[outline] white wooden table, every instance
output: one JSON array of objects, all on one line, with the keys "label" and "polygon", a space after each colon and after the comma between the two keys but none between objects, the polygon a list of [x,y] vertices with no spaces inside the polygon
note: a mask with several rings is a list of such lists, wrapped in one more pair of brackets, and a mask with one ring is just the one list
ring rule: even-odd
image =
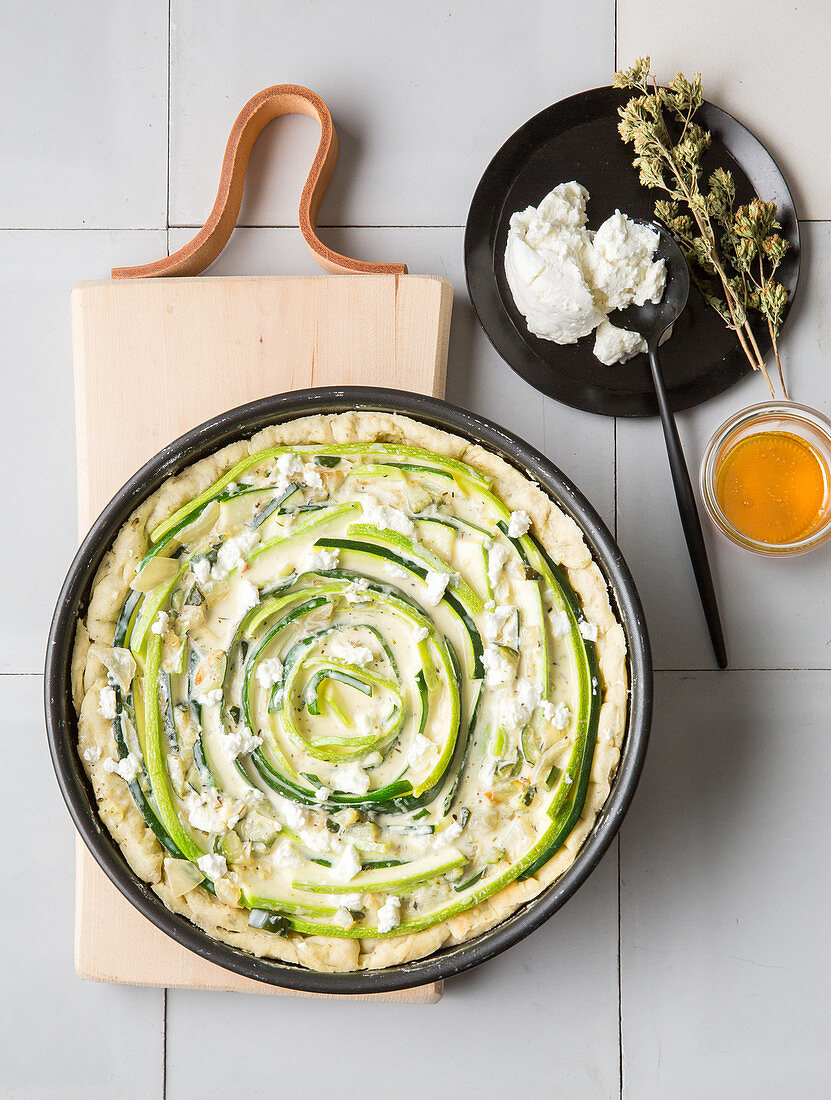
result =
[{"label": "white wooden table", "polygon": [[[794,397],[831,410],[831,200],[828,99],[815,96],[818,67],[831,48],[831,20],[824,0],[767,4],[630,0],[410,3],[177,0],[85,0],[77,5],[2,3],[4,111],[0,115],[0,312],[4,337],[0,443],[5,464],[4,611],[0,624],[0,712],[3,716],[3,981],[0,990],[0,1092],[5,1097],[229,1097],[243,1084],[245,1097],[491,1097],[659,1098],[820,1096],[827,1086],[829,993],[829,670],[831,666],[831,553],[767,564],[711,538],[733,668],[715,672],[685,559],[658,424],[607,420],[568,410],[530,389],[502,363],[476,325],[464,288],[462,228],[475,183],[494,151],[524,119],[565,95],[607,82],[618,61],[651,49],[660,73],[701,68],[714,98],[755,126],[780,156],[805,215],[802,285],[783,343]],[[658,681],[653,741],[641,787],[620,837],[591,879],[562,912],[512,952],[448,984],[437,1006],[362,1005],[89,985],[72,970],[72,830],[48,764],[40,700],[42,656],[49,614],[75,542],[69,287],[119,264],[149,261],[188,240],[211,206],[224,139],[240,105],[263,85],[294,80],[326,97],[339,130],[342,159],[322,212],[322,236],[347,254],[408,262],[411,271],[447,274],[456,287],[447,397],[501,422],[543,450],[577,482],[616,531],[643,595],[652,632]],[[243,223],[218,265],[221,273],[301,273],[313,270],[293,223],[300,183],[317,138],[309,119],[281,120],[254,155]],[[727,413],[765,395],[756,377],[680,421],[692,459]]]}]

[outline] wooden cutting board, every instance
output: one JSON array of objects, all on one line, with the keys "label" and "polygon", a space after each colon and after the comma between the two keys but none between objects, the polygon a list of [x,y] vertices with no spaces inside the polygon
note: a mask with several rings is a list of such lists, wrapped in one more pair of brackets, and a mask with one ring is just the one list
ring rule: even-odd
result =
[{"label": "wooden cutting board", "polygon": [[[79,532],[82,537],[111,496],[153,454],[185,431],[223,411],[260,397],[311,386],[379,385],[443,397],[452,296],[451,284],[443,278],[393,273],[307,277],[145,278],[168,272],[194,274],[216,256],[234,225],[227,225],[227,205],[234,202],[234,175],[246,133],[250,152],[252,117],[263,127],[281,104],[311,113],[321,122],[323,149],[328,113],[320,100],[307,90],[284,86],[261,93],[244,108],[231,135],[225,160],[232,159],[224,197],[222,181],[212,219],[188,247],[148,268],[114,272],[115,279],[80,284],[71,294],[75,378]],[[302,995],[242,978],[202,959],[162,933],[128,903],[104,875],[79,838],[77,845],[75,965],[81,978],[141,985]],[[372,265],[335,255],[314,236],[315,189],[306,187],[300,225],[315,256],[331,271],[406,272],[404,265]],[[430,1003],[440,999],[441,982],[400,992],[355,998]]]},{"label": "wooden cutting board", "polygon": [[[226,409],[263,396],[305,387],[350,384],[381,385],[443,396],[452,289],[446,280],[432,276],[361,275],[305,278],[169,279],[85,283],[72,292],[76,404],[79,532],[82,537],[105,504],[130,475],[173,438]],[[75,961],[82,978],[147,985],[288,993],[241,978],[199,958],[156,929],[121,896],[79,841],[77,867]],[[434,985],[374,999],[437,1001],[440,989]]]}]

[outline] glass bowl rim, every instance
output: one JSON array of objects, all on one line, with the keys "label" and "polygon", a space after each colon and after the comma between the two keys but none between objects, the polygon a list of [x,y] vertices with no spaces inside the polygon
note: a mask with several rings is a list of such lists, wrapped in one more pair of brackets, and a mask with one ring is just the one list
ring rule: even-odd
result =
[{"label": "glass bowl rim", "polygon": [[788,543],[770,543],[752,538],[735,528],[723,513],[715,493],[715,477],[716,461],[729,437],[744,424],[778,415],[784,419],[807,422],[826,442],[825,458],[827,471],[831,476],[831,419],[813,407],[787,399],[775,399],[747,406],[732,414],[713,432],[705,448],[700,464],[699,481],[702,499],[710,519],[723,534],[736,544],[755,553],[770,557],[801,554],[815,548],[831,536],[831,501],[826,506],[827,514],[821,523],[803,538]]}]

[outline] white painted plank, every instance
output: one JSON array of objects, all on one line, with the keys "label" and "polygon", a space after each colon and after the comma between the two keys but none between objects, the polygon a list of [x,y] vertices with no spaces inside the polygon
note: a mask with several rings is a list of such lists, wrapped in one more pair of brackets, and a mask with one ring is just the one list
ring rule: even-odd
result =
[{"label": "white painted plank", "polygon": [[56,785],[48,755],[42,715],[42,678],[38,676],[0,676],[0,711],[3,715],[4,745],[4,774],[18,779],[5,783],[0,808],[0,829],[8,842],[3,846],[4,904],[0,912],[0,936],[4,945],[2,989],[0,999],[0,1093],[10,1100],[51,1100],[58,1096],[82,1096],[87,1100],[141,1100],[161,1096],[163,1069],[162,992],[155,990],[88,984],[76,977],[72,963],[74,832]]},{"label": "white painted plank", "polygon": [[[202,224],[213,202],[221,157],[230,127],[243,103],[266,85],[295,82],[312,88],[328,102],[339,136],[340,159],[320,216],[323,225],[463,225],[476,183],[496,150],[525,120],[561,97],[607,82],[613,69],[613,0],[567,7],[521,0],[507,8],[497,0],[470,0],[450,6],[439,1],[348,4],[333,0],[302,4],[265,0],[231,6],[218,0],[173,0],[171,135],[171,225]],[[241,225],[290,225],[295,223],[300,190],[317,142],[316,125],[306,117],[275,122],[253,153]]]},{"label": "white painted plank", "polygon": [[146,0],[139,5],[101,0],[86,0],[81,4],[55,4],[45,0],[27,0],[26,4],[2,3],[2,58],[3,110],[0,114],[0,140],[4,168],[0,176],[0,224],[5,228],[164,228],[166,211],[167,135],[168,0]]},{"label": "white painted plank", "polygon": [[740,119],[767,145],[788,179],[801,217],[815,219],[831,218],[831,147],[825,138],[831,113],[822,80],[831,47],[831,23],[827,0],[803,0],[799,3],[772,3],[760,5],[752,0],[697,0],[692,4],[683,0],[617,0],[617,56],[620,67],[631,65],[638,56],[651,55],[658,78],[665,82],[677,71],[702,73],[706,97]]},{"label": "white painted plank", "polygon": [[828,674],[824,672],[716,672],[692,674],[659,673],[654,732],[643,780],[621,834],[624,1096],[637,1100],[698,1100],[702,1097],[753,1097],[757,1100],[826,1095],[828,1083],[827,1024],[831,1010],[828,976],[831,956],[827,934],[831,905],[827,868],[831,829],[826,808],[831,771],[828,735]]}]

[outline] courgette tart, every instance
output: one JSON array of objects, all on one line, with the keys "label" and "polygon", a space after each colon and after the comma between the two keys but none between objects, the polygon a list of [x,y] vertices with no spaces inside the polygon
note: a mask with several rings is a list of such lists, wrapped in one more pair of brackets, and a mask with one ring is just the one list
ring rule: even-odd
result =
[{"label": "courgette tart", "polygon": [[252,953],[324,971],[341,972],[400,964],[482,934],[553,882],[573,862],[609,792],[623,740],[627,709],[625,635],[610,606],[606,584],[577,526],[536,484],[485,448],[401,415],[355,412],[290,420],[225,448],[173,477],[131,514],[97,572],[85,620],[78,625],[72,668],[81,755],[103,820],[133,869],[166,903],[217,939]]}]

